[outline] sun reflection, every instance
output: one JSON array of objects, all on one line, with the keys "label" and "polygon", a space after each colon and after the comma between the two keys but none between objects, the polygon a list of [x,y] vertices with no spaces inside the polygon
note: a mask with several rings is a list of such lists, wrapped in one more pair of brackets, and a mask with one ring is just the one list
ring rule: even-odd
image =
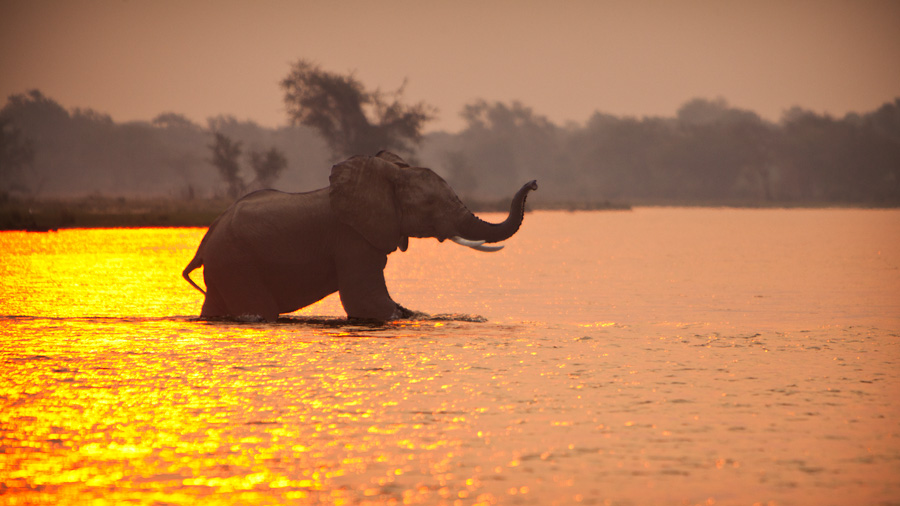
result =
[{"label": "sun reflection", "polygon": [[598,322],[580,324],[577,326],[584,328],[600,328],[613,327],[617,325],[617,322],[607,321],[602,321]]},{"label": "sun reflection", "polygon": [[[112,316],[126,314],[133,316],[169,316],[173,314],[195,314],[193,307],[200,295],[186,290],[175,290],[180,265],[190,259],[192,243],[202,237],[203,229],[93,229],[89,230],[63,230],[50,234],[3,232],[0,239],[0,314],[57,317]],[[174,300],[166,294],[174,291],[183,296]],[[26,287],[21,286],[23,278],[27,280]]]}]

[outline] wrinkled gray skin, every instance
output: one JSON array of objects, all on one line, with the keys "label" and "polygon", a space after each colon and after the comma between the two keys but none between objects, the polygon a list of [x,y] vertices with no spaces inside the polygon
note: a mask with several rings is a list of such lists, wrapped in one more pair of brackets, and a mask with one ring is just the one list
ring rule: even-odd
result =
[{"label": "wrinkled gray skin", "polygon": [[511,237],[521,226],[527,193],[538,188],[535,181],[528,182],[513,197],[508,218],[500,224],[486,223],[475,216],[464,206],[446,182],[429,169],[409,167],[398,155],[383,151],[376,156],[357,156],[333,166],[328,187],[306,193],[286,193],[273,190],[261,190],[241,198],[213,222],[182,276],[203,292],[189,277],[190,272],[203,265],[207,292],[200,316],[276,320],[279,314],[295,311],[338,291],[348,317],[383,320],[407,317],[412,313],[390,299],[383,273],[388,254],[398,249],[405,252],[409,237],[433,237],[440,241],[458,236],[477,243],[495,243]]}]

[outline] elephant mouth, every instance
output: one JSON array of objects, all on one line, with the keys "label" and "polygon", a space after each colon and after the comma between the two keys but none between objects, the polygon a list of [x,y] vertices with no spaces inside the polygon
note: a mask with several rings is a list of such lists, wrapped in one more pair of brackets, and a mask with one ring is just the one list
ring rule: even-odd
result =
[{"label": "elephant mouth", "polygon": [[475,241],[466,239],[459,236],[454,236],[449,239],[457,244],[471,248],[478,251],[487,252],[495,252],[504,248],[503,244],[495,245],[486,245],[484,240],[475,240]]}]

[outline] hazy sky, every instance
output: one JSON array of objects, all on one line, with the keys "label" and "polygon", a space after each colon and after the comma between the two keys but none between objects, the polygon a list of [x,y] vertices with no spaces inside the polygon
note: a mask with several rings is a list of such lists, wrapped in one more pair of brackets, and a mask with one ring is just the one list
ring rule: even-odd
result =
[{"label": "hazy sky", "polygon": [[475,99],[519,101],[557,123],[585,121],[595,110],[618,115],[672,115],[691,97],[724,98],[733,106],[750,109],[776,121],[791,105],[839,116],[851,111],[867,112],[900,95],[900,1],[831,0],[663,1],[467,1],[379,1],[23,0],[0,0],[0,98],[37,88],[66,107],[88,107],[111,115],[116,121],[149,120],[163,112],[180,112],[202,125],[209,116],[228,114],[269,126],[287,124],[279,81],[287,75],[291,63],[303,57],[339,73],[351,71],[368,87],[394,91],[408,77],[407,101],[425,101],[439,108],[439,117],[428,129],[459,130],[461,108]]}]

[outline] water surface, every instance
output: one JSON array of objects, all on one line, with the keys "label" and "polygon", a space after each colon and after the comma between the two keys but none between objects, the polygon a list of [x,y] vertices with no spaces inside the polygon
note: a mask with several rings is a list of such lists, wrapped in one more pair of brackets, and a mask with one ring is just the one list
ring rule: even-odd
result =
[{"label": "water surface", "polygon": [[4,503],[267,504],[900,504],[900,211],[638,209],[632,212],[582,213],[534,212],[502,253],[484,254],[431,240],[412,240],[409,251],[391,255],[386,273],[391,293],[400,304],[438,317],[373,326],[348,323],[335,296],[273,325],[197,321],[202,297],[179,277],[205,230],[197,229],[65,230],[52,234],[0,232],[0,492]]}]

